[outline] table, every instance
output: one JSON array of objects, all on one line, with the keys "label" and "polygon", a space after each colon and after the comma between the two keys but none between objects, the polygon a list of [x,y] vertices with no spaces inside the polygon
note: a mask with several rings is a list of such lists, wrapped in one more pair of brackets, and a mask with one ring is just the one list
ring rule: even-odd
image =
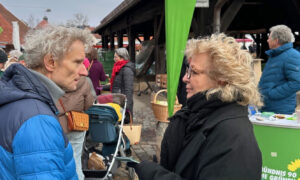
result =
[{"label": "table", "polygon": [[262,167],[262,180],[298,180],[300,177],[300,124],[295,120],[287,120],[285,119],[281,120],[277,119],[272,121],[266,118],[262,121],[258,121],[255,116],[251,116],[250,119],[254,127],[254,132],[259,146],[262,153],[263,166]]}]

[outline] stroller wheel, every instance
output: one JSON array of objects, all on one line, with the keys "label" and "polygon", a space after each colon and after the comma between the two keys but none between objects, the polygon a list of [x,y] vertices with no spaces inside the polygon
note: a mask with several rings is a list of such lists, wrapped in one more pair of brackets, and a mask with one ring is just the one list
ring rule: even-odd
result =
[{"label": "stroller wheel", "polygon": [[127,157],[131,156],[132,154],[132,152],[130,148],[129,148],[125,150],[125,153]]}]

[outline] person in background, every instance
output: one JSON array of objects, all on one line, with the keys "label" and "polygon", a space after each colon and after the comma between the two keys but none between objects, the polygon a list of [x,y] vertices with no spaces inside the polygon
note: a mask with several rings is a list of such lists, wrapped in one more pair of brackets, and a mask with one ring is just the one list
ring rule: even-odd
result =
[{"label": "person in background", "polygon": [[106,76],[104,71],[103,66],[98,60],[98,53],[96,49],[94,47],[87,55],[88,60],[89,58],[90,64],[88,68],[89,74],[89,76],[93,84],[94,90],[95,88],[96,95],[100,95],[101,94],[100,81],[104,81],[106,80]]},{"label": "person in background", "polygon": [[126,48],[119,48],[115,50],[114,59],[115,62],[112,71],[112,75],[110,80],[110,84],[111,92],[114,93],[120,93],[126,95],[127,101],[127,111],[125,121],[125,123],[129,123],[129,117],[128,113],[133,113],[133,87],[135,72],[135,65],[129,60],[129,56],[128,52]]},{"label": "person in background", "polygon": [[87,70],[89,68],[90,64],[89,60],[87,59],[89,58],[85,58],[83,63]]},{"label": "person in background", "polygon": [[18,50],[11,50],[8,55],[8,58],[12,58],[17,59],[22,55],[24,54],[20,51]]},{"label": "person in background", "polygon": [[4,69],[3,71],[6,61],[8,60],[7,53],[6,55],[5,51],[0,48],[0,77],[1,79]]},{"label": "person in background", "polygon": [[65,91],[75,91],[81,76],[87,76],[87,71],[83,64],[84,57],[87,49],[93,45],[93,36],[89,31],[85,31],[77,28],[69,28],[58,26],[48,26],[44,28],[28,32],[25,38],[25,58],[28,69],[19,63],[12,64],[4,73],[0,82],[0,91],[2,95],[0,101],[0,179],[78,179],[76,171],[72,148],[64,133],[57,117],[58,111],[55,104]]},{"label": "person in background", "polygon": [[251,65],[253,60],[251,56],[248,52],[241,49],[239,44],[234,39],[223,34],[215,34],[201,39],[192,39],[187,42],[186,53],[188,64],[183,80],[186,84],[187,94],[187,105],[170,118],[170,122],[165,132],[161,147],[161,158],[160,165],[149,161],[145,161],[138,164],[128,162],[127,166],[135,168],[140,180],[178,180],[182,179],[193,180],[204,179],[215,180],[219,179],[238,180],[253,180],[261,179],[262,163],[261,153],[255,138],[252,125],[248,117],[248,105],[251,104],[261,106],[262,104],[258,90],[254,80],[254,76]]},{"label": "person in background", "polygon": [[4,70],[5,70],[12,64],[17,63],[19,62],[18,58],[24,54],[20,51],[16,50],[11,50],[9,53],[8,57],[8,61],[5,63]]},{"label": "person in background", "polygon": [[269,58],[264,68],[259,84],[259,88],[261,93],[263,97],[264,105],[261,110],[262,111],[272,112],[276,113],[285,114],[292,114],[295,112],[296,104],[296,92],[300,90],[300,52],[293,48],[294,36],[290,28],[284,25],[278,25],[270,28],[270,34],[268,40],[267,40],[270,50],[266,51],[266,53],[269,57]]},{"label": "person in background", "polygon": [[94,90],[92,86],[91,80],[87,77],[81,77],[78,82],[77,89],[74,91],[67,91],[66,94],[61,97],[60,100],[64,107],[59,102],[55,103],[58,108],[59,112],[59,120],[64,132],[67,136],[71,144],[73,149],[76,166],[76,170],[79,180],[84,180],[84,175],[82,171],[81,158],[84,139],[86,131],[69,131],[68,126],[68,122],[67,117],[65,114],[66,112],[73,111],[83,112],[93,105],[93,103],[96,99],[96,95]]}]

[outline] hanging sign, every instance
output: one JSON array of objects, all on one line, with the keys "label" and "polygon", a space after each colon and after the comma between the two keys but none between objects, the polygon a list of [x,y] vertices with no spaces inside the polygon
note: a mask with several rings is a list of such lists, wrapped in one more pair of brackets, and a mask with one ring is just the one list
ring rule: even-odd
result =
[{"label": "hanging sign", "polygon": [[209,8],[209,0],[197,0],[196,3],[196,7],[205,8]]}]

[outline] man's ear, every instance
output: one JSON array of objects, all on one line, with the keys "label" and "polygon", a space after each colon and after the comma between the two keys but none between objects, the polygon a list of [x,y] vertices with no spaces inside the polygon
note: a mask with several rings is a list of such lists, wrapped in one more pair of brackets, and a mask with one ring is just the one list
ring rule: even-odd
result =
[{"label": "man's ear", "polygon": [[50,72],[54,71],[55,67],[55,62],[52,56],[53,55],[48,54],[44,56],[44,61],[45,69]]}]

